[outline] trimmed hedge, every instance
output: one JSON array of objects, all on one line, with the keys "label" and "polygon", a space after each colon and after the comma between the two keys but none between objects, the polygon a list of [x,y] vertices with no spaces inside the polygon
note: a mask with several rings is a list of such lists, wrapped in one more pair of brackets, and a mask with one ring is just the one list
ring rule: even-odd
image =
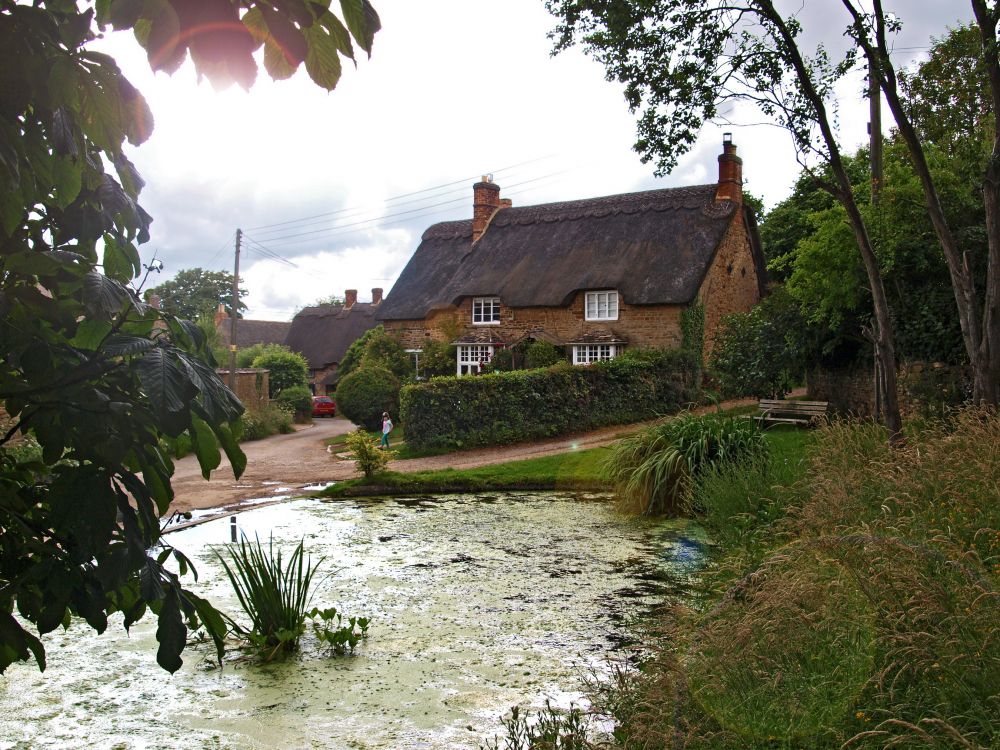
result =
[{"label": "trimmed hedge", "polygon": [[394,420],[399,410],[399,380],[389,371],[380,367],[362,366],[342,378],[338,383],[336,393],[336,401],[339,412],[349,420],[372,431],[381,429],[383,411],[387,411]]},{"label": "trimmed hedge", "polygon": [[697,399],[701,366],[691,354],[680,351],[634,350],[612,360],[581,367],[561,363],[546,369],[496,373],[474,377],[436,378],[427,383],[404,386],[401,395],[400,414],[407,445],[414,449],[453,449],[502,444],[569,433],[608,425],[628,423],[675,412]]}]

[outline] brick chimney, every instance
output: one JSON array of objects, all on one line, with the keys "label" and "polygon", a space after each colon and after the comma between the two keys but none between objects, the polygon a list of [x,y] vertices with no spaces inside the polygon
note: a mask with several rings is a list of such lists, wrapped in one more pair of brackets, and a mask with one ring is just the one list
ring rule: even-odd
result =
[{"label": "brick chimney", "polygon": [[229,317],[224,304],[223,303],[219,303],[215,312],[214,317],[214,324],[217,329],[221,323],[229,318]]},{"label": "brick chimney", "polygon": [[372,304],[377,305],[381,303],[383,295],[383,288],[372,288]]},{"label": "brick chimney", "polygon": [[500,208],[512,208],[512,200],[508,198],[502,198],[500,201]]},{"label": "brick chimney", "polygon": [[481,181],[473,185],[474,195],[472,239],[474,244],[484,233],[489,222],[496,210],[501,207],[500,192],[500,187],[492,182],[492,175],[484,175]]},{"label": "brick chimney", "polygon": [[345,292],[345,309],[351,308],[357,301],[357,293],[358,293],[356,289],[346,289]]},{"label": "brick chimney", "polygon": [[739,204],[743,203],[742,182],[742,160],[736,154],[736,147],[732,140],[732,134],[727,132],[723,138],[723,153],[718,156],[719,172],[718,184],[715,201],[729,200]]}]

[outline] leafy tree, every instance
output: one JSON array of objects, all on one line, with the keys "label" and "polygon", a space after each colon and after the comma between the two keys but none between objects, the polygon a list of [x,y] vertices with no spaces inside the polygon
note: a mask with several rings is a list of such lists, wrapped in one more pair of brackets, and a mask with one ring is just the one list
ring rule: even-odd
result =
[{"label": "leafy tree", "polygon": [[[137,203],[143,181],[122,150],[125,140],[136,146],[149,137],[153,117],[141,94],[123,77],[113,58],[88,48],[100,28],[133,29],[154,68],[174,72],[190,50],[197,70],[218,85],[236,81],[249,88],[257,71],[252,51],[264,44],[264,65],[275,77],[288,77],[303,60],[311,77],[330,90],[341,72],[338,54],[353,56],[351,37],[368,52],[379,21],[366,0],[343,2],[345,26],[321,3],[208,0],[201,2],[100,0],[90,8],[62,0],[38,0],[29,4],[0,0],[0,301],[0,400],[15,423],[0,439],[0,673],[12,662],[33,658],[44,670],[46,654],[38,637],[77,617],[102,633],[112,613],[122,612],[126,629],[149,609],[158,615],[158,663],[171,672],[179,669],[189,627],[204,625],[221,656],[226,624],[209,602],[184,589],[168,560],[184,575],[190,563],[161,539],[161,523],[173,496],[170,483],[173,465],[159,438],[188,435],[205,476],[221,462],[220,446],[239,477],[246,462],[230,430],[243,408],[217,377],[198,326],[145,305],[128,283],[141,272],[137,244],[148,241],[151,217]],[[16,432],[32,432],[41,447],[42,461],[20,462],[4,448]]]},{"label": "leafy tree", "polygon": [[[894,372],[896,353],[886,294],[869,228],[856,200],[834,128],[834,115],[829,103],[835,84],[856,66],[859,51],[851,45],[837,61],[822,47],[809,57],[799,44],[803,26],[796,16],[779,11],[772,0],[736,0],[724,3],[708,0],[635,0],[611,3],[600,0],[546,0],[547,8],[562,20],[554,34],[557,52],[581,40],[587,51],[606,67],[608,78],[622,82],[630,109],[641,110],[636,147],[644,161],[656,160],[658,174],[668,172],[695,140],[703,123],[734,102],[750,102],[788,131],[803,163],[818,162],[821,169],[812,168],[812,178],[841,204],[860,254],[871,291],[874,321],[871,333],[876,361],[883,373]],[[881,405],[891,441],[901,440],[901,422],[895,377],[877,378]]]},{"label": "leafy tree", "polygon": [[730,314],[723,319],[721,333],[717,336],[710,358],[710,367],[720,382],[724,395],[728,397],[749,396],[760,398],[780,398],[801,382],[814,337],[801,316],[797,302],[782,288],[778,287],[749,312]]},{"label": "leafy tree", "polygon": [[525,368],[530,369],[543,368],[566,360],[566,356],[561,349],[546,341],[542,340],[534,340],[525,348],[524,358]]},{"label": "leafy tree", "polygon": [[380,367],[366,366],[357,369],[337,382],[336,401],[340,413],[353,422],[369,430],[378,430],[381,426],[382,413],[387,411],[395,419],[399,413],[399,404],[400,382],[389,370]]},{"label": "leafy tree", "polygon": [[367,331],[355,341],[348,348],[338,368],[338,377],[341,378],[361,367],[376,367],[387,369],[400,379],[409,379],[415,376],[413,361],[400,344],[386,332],[381,324]]},{"label": "leafy tree", "polygon": [[237,367],[242,368],[247,368],[252,367],[255,360],[262,355],[284,352],[289,352],[292,350],[287,346],[282,344],[272,343],[256,343],[238,350],[236,359]]},{"label": "leafy tree", "polygon": [[426,378],[456,374],[456,347],[446,342],[432,340],[426,342],[420,355],[420,375]]},{"label": "leafy tree", "polygon": [[[973,400],[1000,405],[1000,51],[1000,3],[983,0],[972,0],[975,30],[979,38],[978,54],[969,59],[973,48],[960,30],[934,45],[931,60],[920,71],[921,85],[904,85],[891,60],[891,35],[901,27],[898,18],[884,11],[881,0],[876,0],[870,15],[850,0],[841,0],[854,21],[847,31],[866,56],[871,75],[885,97],[922,188],[926,208],[945,259],[957,308],[963,340],[973,372]],[[982,305],[978,300],[975,273],[962,251],[958,238],[942,204],[940,191],[931,166],[930,151],[940,140],[940,128],[950,128],[957,139],[950,145],[972,144],[972,152],[962,149],[962,155],[975,161],[975,142],[980,138],[993,142],[983,163],[982,193],[988,249]],[[950,109],[955,120],[942,115]],[[910,102],[903,100],[906,92],[910,93]],[[965,80],[968,75],[983,76]]]},{"label": "leafy tree", "polygon": [[308,362],[303,356],[290,350],[286,346],[280,349],[274,348],[260,355],[252,361],[252,367],[269,370],[268,380],[269,386],[269,397],[275,398],[286,389],[299,386],[308,388],[309,376]]},{"label": "leafy tree", "polygon": [[[173,278],[148,290],[145,294],[147,301],[153,293],[160,297],[162,309],[177,316],[193,320],[201,316],[213,316],[219,305],[223,304],[227,315],[231,315],[233,274],[217,271],[206,271],[200,268],[182,270]],[[240,318],[247,308],[241,299],[238,305]],[[247,290],[239,289],[240,299],[248,294]]]}]

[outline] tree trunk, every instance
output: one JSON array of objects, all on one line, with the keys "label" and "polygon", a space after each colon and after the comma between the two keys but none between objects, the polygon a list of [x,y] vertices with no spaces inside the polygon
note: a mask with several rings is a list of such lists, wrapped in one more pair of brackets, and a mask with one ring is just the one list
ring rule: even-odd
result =
[{"label": "tree trunk", "polygon": [[888,305],[877,259],[862,215],[854,198],[852,189],[822,97],[816,89],[809,70],[798,49],[795,36],[770,0],[759,0],[756,4],[761,17],[773,23],[784,43],[787,56],[796,76],[803,95],[813,110],[814,120],[819,127],[830,156],[830,166],[837,184],[835,196],[845,208],[864,264],[871,292],[876,325],[873,341],[876,360],[885,375],[876,386],[884,413],[884,422],[888,430],[890,443],[897,444],[903,440],[902,427],[897,388],[895,351]]}]

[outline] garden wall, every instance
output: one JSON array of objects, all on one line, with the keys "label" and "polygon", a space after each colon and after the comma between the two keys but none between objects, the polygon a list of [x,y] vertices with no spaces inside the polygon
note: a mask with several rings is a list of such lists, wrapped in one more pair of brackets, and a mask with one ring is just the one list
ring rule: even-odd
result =
[{"label": "garden wall", "polygon": [[585,367],[562,364],[545,369],[498,373],[473,377],[436,378],[427,383],[406,386],[401,393],[401,418],[407,443],[414,449],[442,448],[451,449],[502,444],[560,435],[615,424],[623,424],[675,412],[695,401],[699,392],[700,367],[690,355],[677,351],[646,351]]},{"label": "garden wall", "polygon": [[[967,367],[938,363],[908,362],[901,365],[897,372],[897,382],[901,411],[917,410],[961,403],[971,396],[971,374]],[[845,415],[872,416],[875,408],[873,369],[870,364],[841,369],[814,368],[807,373],[807,397],[811,400],[829,401],[831,413]]]}]

